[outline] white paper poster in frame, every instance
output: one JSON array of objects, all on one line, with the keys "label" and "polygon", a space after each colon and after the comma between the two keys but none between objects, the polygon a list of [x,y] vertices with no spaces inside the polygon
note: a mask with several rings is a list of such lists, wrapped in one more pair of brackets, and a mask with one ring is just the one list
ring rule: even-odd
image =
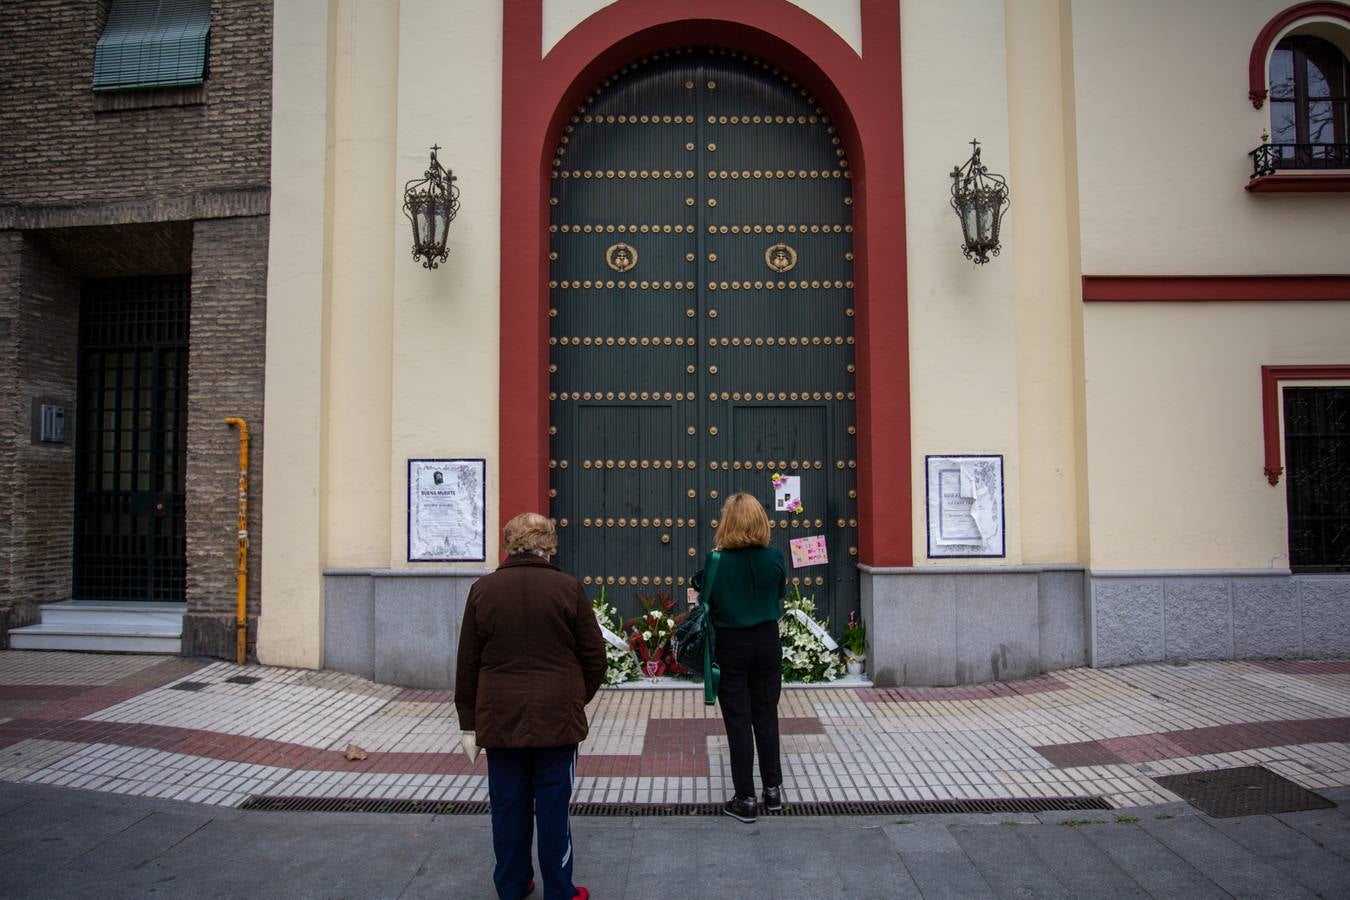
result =
[{"label": "white paper poster in frame", "polygon": [[409,562],[484,562],[486,558],[485,459],[439,458],[439,459],[408,459],[408,520],[407,557]]},{"label": "white paper poster in frame", "polygon": [[1006,556],[1003,468],[1003,455],[929,455],[925,457],[928,538],[927,557],[1001,558]]}]

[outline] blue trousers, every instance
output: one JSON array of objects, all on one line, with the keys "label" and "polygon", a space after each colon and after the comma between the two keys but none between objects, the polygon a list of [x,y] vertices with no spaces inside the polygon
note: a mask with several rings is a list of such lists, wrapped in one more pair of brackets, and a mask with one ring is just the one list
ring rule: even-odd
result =
[{"label": "blue trousers", "polygon": [[487,752],[489,791],[495,858],[494,883],[501,900],[516,900],[524,896],[533,872],[531,861],[533,828],[537,823],[539,860],[544,890],[544,900],[572,900],[576,892],[572,881],[573,859],[569,812],[577,755],[577,744],[549,748],[489,748]]}]

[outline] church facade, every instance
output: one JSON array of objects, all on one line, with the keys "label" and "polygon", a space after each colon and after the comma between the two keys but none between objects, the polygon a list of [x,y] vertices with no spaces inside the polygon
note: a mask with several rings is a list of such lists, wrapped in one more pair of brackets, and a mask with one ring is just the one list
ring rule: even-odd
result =
[{"label": "church facade", "polygon": [[[431,683],[448,678],[457,609],[472,579],[495,563],[498,526],[517,512],[537,509],[558,519],[563,566],[616,602],[683,587],[709,547],[722,499],[741,489],[774,503],[773,475],[797,477],[801,510],[772,510],[775,543],[820,536],[829,562],[793,570],[793,582],[835,626],[859,609],[870,630],[869,673],[878,684],[946,684],[1021,677],[1057,667],[1152,660],[1345,653],[1350,643],[1344,431],[1350,324],[1343,82],[1350,9],[1339,3],[1196,2],[1165,9],[1100,2],[639,2],[354,5],[316,0],[278,8],[269,317],[266,529],[289,538],[263,546],[262,659]],[[483,460],[485,548],[478,561],[410,561],[410,460]],[[978,266],[963,256],[950,174],[972,155],[971,139],[1011,192],[998,255]],[[401,185],[421,174],[432,144],[461,192],[444,263],[432,271],[409,258]]]}]

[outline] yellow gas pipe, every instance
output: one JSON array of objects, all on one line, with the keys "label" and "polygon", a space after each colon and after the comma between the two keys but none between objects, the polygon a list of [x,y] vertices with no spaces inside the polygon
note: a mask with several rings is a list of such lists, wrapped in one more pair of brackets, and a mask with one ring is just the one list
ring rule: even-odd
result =
[{"label": "yellow gas pipe", "polygon": [[246,662],[247,617],[247,560],[249,541],[247,518],[248,508],[248,481],[249,435],[248,425],[244,419],[230,416],[224,420],[225,425],[239,428],[238,518],[236,580],[237,586],[236,641],[236,662],[241,665]]}]

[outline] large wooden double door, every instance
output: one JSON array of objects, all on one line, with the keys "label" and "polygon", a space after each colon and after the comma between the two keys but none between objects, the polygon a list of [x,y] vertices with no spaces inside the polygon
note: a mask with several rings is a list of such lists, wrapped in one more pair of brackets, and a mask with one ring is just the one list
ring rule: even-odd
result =
[{"label": "large wooden double door", "polygon": [[[791,570],[790,577],[837,629],[858,603],[851,177],[836,129],[822,106],[784,72],[732,51],[699,49],[659,54],[632,64],[597,86],[567,122],[555,157],[550,202],[550,512],[559,522],[560,564],[598,593],[601,584],[625,616],[637,610],[635,595],[681,590],[712,545],[721,505],[736,490],[755,494],[771,513],[773,542],[787,554],[789,539],[825,535],[830,564]],[[776,510],[771,472],[800,478],[802,511]]]}]

